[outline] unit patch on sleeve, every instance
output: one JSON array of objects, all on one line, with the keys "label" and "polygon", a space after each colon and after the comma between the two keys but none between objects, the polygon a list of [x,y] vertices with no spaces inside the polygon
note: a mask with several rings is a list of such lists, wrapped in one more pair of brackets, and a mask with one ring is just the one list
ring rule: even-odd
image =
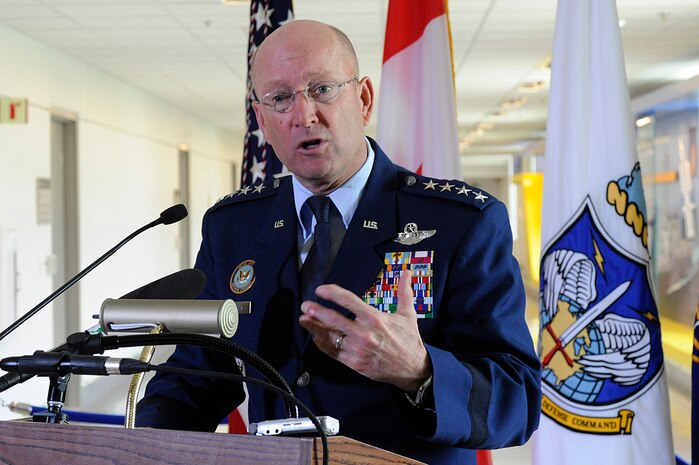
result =
[{"label": "unit patch on sleeve", "polygon": [[374,283],[362,297],[365,302],[383,312],[395,313],[397,309],[398,295],[398,281],[402,272],[409,269],[412,273],[411,281],[414,297],[414,305],[418,318],[433,318],[432,278],[433,274],[433,251],[414,251],[410,252],[389,252],[385,254],[384,263],[385,265]]}]

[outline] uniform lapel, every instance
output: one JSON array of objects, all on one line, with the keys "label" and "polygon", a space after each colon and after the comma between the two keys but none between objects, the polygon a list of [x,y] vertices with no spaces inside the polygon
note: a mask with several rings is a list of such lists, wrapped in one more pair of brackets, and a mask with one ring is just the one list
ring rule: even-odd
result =
[{"label": "uniform lapel", "polygon": [[[301,303],[297,252],[298,240],[298,220],[294,204],[293,189],[290,179],[282,179],[278,187],[279,191],[266,213],[266,217],[255,241],[256,247],[255,256],[259,258],[256,268],[259,274],[265,274],[267,278],[266,283],[261,289],[265,294],[260,296],[259,301],[267,302],[262,328],[270,334],[259,336],[265,340],[273,335],[276,340],[274,343],[275,351],[282,349],[287,354],[265,354],[266,357],[281,357],[285,360],[291,356],[290,350],[298,357],[302,352],[306,337],[298,322]],[[267,343],[260,345],[266,347]]]},{"label": "uniform lapel", "polygon": [[[294,204],[293,190],[291,180],[280,180],[279,191],[275,196],[273,204],[269,208],[265,219],[256,239],[256,243],[262,253],[258,255],[263,262],[280,265],[279,257],[286,257],[292,249],[296,250],[297,242],[297,234],[298,222]],[[276,268],[270,266],[269,271]]]},{"label": "uniform lapel", "polygon": [[384,265],[383,245],[395,239],[397,228],[396,194],[397,170],[377,145],[373,145],[376,156],[374,166],[364,192],[343,241],[328,278],[329,282],[335,283],[360,296],[369,288]]}]

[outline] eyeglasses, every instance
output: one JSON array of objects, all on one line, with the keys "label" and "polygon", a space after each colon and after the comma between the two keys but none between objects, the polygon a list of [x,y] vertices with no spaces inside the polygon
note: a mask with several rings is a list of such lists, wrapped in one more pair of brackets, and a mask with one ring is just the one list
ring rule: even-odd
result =
[{"label": "eyeglasses", "polygon": [[327,103],[338,95],[341,88],[354,81],[358,81],[358,77],[356,77],[344,82],[322,82],[310,85],[304,89],[295,91],[287,90],[278,90],[268,93],[256,100],[257,102],[270,107],[276,111],[282,113],[288,113],[293,107],[295,98],[297,94],[302,93],[310,100],[321,103]]}]

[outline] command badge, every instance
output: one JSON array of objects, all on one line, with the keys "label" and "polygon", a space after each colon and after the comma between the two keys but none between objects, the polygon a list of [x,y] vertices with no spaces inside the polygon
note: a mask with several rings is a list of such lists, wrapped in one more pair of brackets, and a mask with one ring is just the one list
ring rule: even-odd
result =
[{"label": "command badge", "polygon": [[255,281],[254,267],[255,261],[253,260],[245,260],[236,267],[231,276],[230,281],[230,290],[236,294],[242,294],[251,288]]}]

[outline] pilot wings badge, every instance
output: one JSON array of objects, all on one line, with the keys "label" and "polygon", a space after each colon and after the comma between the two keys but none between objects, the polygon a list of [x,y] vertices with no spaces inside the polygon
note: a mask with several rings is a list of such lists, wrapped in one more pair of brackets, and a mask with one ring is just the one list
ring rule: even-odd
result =
[{"label": "pilot wings badge", "polygon": [[427,238],[433,236],[436,232],[436,230],[428,230],[420,231],[416,223],[407,223],[404,228],[404,231],[399,233],[397,237],[394,241],[404,245],[413,245],[418,243]]}]

